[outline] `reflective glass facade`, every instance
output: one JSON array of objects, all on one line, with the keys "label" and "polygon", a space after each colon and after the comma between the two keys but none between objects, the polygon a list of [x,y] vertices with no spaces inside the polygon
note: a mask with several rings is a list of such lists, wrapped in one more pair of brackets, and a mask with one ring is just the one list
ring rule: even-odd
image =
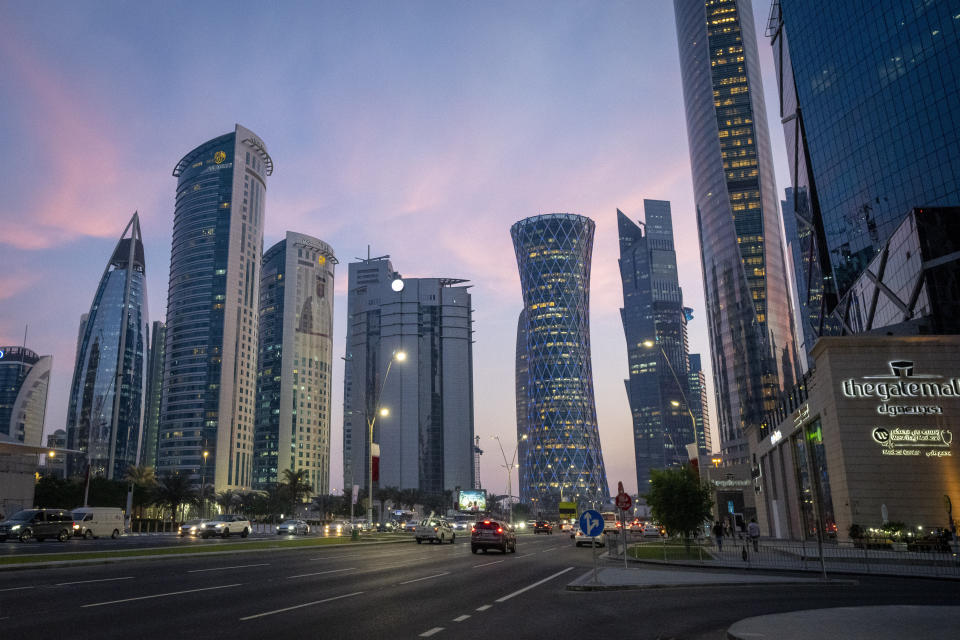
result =
[{"label": "reflective glass facade", "polygon": [[686,319],[681,288],[678,279],[670,202],[644,199],[645,220],[643,229],[618,210],[617,214],[620,246],[620,268],[624,303],[621,314],[627,346],[629,377],[625,382],[633,423],[637,480],[640,493],[646,493],[650,479],[650,470],[684,466],[688,461],[686,444],[696,442],[702,453],[706,453],[702,431],[698,436],[694,408],[699,410],[700,396],[693,396],[689,383]]},{"label": "reflective glass facade", "polygon": [[40,356],[31,350],[20,346],[0,346],[0,441],[14,442],[37,446],[41,445],[52,356]]},{"label": "reflective glass facade", "polygon": [[796,376],[795,350],[778,207],[751,4],[745,0],[674,0],[688,134],[703,269],[707,317],[710,333],[721,450],[729,462],[745,461],[748,455],[743,429],[762,425],[764,412],[773,408],[782,389],[791,387]]},{"label": "reflective glass facade", "polygon": [[141,449],[141,464],[155,468],[157,463],[157,451],[160,409],[162,395],[166,333],[166,325],[162,322],[154,321],[151,326],[151,344],[149,352],[148,375],[146,387],[146,401],[144,414],[143,441]]},{"label": "reflective glass facade", "polygon": [[330,432],[334,266],[337,262],[331,247],[318,239],[287,231],[286,238],[273,246],[264,254],[261,275],[258,374],[253,487],[266,490],[281,479],[282,470],[304,471],[315,494],[329,494]]},{"label": "reflective glass facade", "polygon": [[589,326],[589,285],[592,247],[595,225],[589,218],[573,214],[555,213],[528,218],[513,224],[511,232],[518,265],[525,308],[518,334],[527,337],[518,347],[526,352],[526,401],[517,400],[518,409],[525,406],[526,414],[518,426],[520,482],[520,499],[538,511],[550,512],[556,509],[560,498],[583,503],[608,500],[609,493],[598,432],[593,386]]},{"label": "reflective glass facade", "polygon": [[252,483],[254,408],[256,390],[259,277],[267,178],[274,167],[261,139],[238,124],[234,132],[213,139],[195,148],[178,163],[173,173],[177,180],[168,293],[166,351],[158,451],[158,472],[189,474],[198,484],[202,475],[213,480],[216,491],[249,488]]},{"label": "reflective glass facade", "polygon": [[128,466],[137,464],[143,415],[149,341],[144,254],[138,219],[135,214],[117,244],[105,270],[82,328],[69,399],[67,422],[68,447],[86,453],[70,458],[70,473],[85,473],[88,464],[92,477],[122,478]]},{"label": "reflective glass facade", "polygon": [[768,31],[777,65],[782,114],[797,201],[798,225],[812,228],[808,253],[811,259],[807,290],[800,289],[801,301],[810,305],[809,317],[817,319],[817,335],[834,335],[846,329],[829,315],[913,207],[954,206],[960,203],[960,13],[955,2],[908,2],[881,0],[852,8],[842,3],[816,3],[782,0],[773,7]]}]

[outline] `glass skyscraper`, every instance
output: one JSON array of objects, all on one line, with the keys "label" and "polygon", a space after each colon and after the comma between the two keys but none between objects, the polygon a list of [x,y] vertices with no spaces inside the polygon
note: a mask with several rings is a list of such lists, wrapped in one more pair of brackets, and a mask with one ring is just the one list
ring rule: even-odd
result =
[{"label": "glass skyscraper", "polygon": [[957,206],[960,202],[960,15],[955,2],[902,2],[898,0],[879,0],[852,8],[843,3],[815,3],[781,0],[772,4],[768,30],[777,68],[780,106],[795,196],[794,212],[803,242],[805,283],[798,287],[804,319],[818,336],[851,332],[844,299],[865,269],[883,250],[894,231],[915,207]]},{"label": "glass skyscraper", "polygon": [[332,382],[332,348],[335,254],[328,244],[313,237],[288,231],[285,238],[264,253],[260,278],[259,323],[259,351],[257,381],[257,401],[254,440],[254,489],[267,489],[279,483],[283,469],[305,472],[315,494],[329,494],[331,386]]},{"label": "glass skyscraper", "polygon": [[[595,225],[590,218],[568,213],[554,213],[527,218],[514,224],[510,230],[518,263],[524,306],[518,330],[518,350],[524,350],[527,382],[517,381],[517,390],[526,389],[526,400],[517,399],[517,407],[526,412],[518,421],[520,499],[538,511],[554,512],[560,499],[582,503],[609,500],[609,490],[600,445],[594,397],[589,328],[589,286],[592,249]],[[523,356],[518,352],[518,373],[522,372]]]},{"label": "glass skyscraper", "polygon": [[0,441],[36,446],[41,446],[52,359],[52,356],[41,356],[31,350],[21,346],[0,346]]},{"label": "glass skyscraper", "polygon": [[257,367],[259,292],[267,177],[273,173],[273,163],[261,139],[239,124],[234,131],[205,142],[185,155],[172,171],[177,180],[168,295],[164,375],[158,451],[159,474],[186,473],[199,485],[202,473],[217,491],[248,488],[252,485],[254,421]]},{"label": "glass skyscraper", "polygon": [[134,214],[121,236],[106,266],[88,313],[81,323],[81,333],[69,399],[66,430],[69,448],[85,452],[70,457],[70,473],[84,473],[89,464],[90,476],[121,480],[128,466],[137,464],[143,416],[149,336],[144,252],[138,216]]},{"label": "glass skyscraper", "polygon": [[634,445],[638,487],[641,494],[647,491],[651,470],[682,466],[688,463],[687,443],[697,443],[698,451],[705,453],[703,434],[698,435],[694,409],[699,410],[700,396],[692,397],[688,375],[688,348],[685,329],[686,319],[681,288],[679,284],[670,205],[667,201],[644,200],[644,229],[617,210],[620,252],[619,262],[624,302],[621,315],[627,346],[629,377],[625,383],[633,421]]},{"label": "glass skyscraper", "polygon": [[795,349],[776,190],[751,4],[746,0],[674,0],[691,164],[700,243],[721,449],[728,462],[744,462],[749,458],[744,429],[756,426],[758,436],[762,435],[765,413],[773,409],[782,391],[792,386],[796,378]]},{"label": "glass skyscraper", "polygon": [[157,451],[160,409],[162,394],[165,352],[166,330],[165,322],[153,321],[152,326],[147,375],[146,394],[143,428],[143,444],[140,464],[156,468],[157,462]]}]

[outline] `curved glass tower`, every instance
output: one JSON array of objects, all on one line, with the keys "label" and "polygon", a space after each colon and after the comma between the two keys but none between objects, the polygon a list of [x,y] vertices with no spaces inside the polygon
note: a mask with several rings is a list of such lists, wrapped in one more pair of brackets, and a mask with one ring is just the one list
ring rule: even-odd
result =
[{"label": "curved glass tower", "polygon": [[[560,499],[582,503],[609,500],[608,486],[600,447],[593,388],[589,326],[589,284],[592,248],[595,225],[589,218],[569,213],[555,213],[527,218],[514,224],[511,232],[519,269],[524,305],[518,329],[518,351],[518,374],[523,371],[521,349],[526,353],[526,399],[517,401],[518,409],[525,409],[525,415],[518,418],[520,497],[537,511],[554,512]],[[522,381],[517,380],[517,389],[523,389]]]},{"label": "curved glass tower", "polygon": [[144,252],[138,217],[135,213],[124,231],[105,269],[89,311],[81,326],[77,356],[69,400],[67,424],[67,442],[69,448],[85,452],[86,456],[74,456],[70,464],[71,473],[85,473],[88,464],[92,477],[122,478],[128,466],[136,464],[143,416],[149,334]]},{"label": "curved glass tower", "polygon": [[52,356],[41,356],[29,349],[19,346],[0,346],[0,441],[20,443],[35,446],[41,445],[52,360]]},{"label": "curved glass tower", "polygon": [[250,488],[252,481],[252,469],[256,383],[260,261],[262,253],[266,181],[274,166],[263,142],[251,131],[237,124],[234,131],[205,142],[185,155],[172,171],[177,180],[168,293],[166,351],[158,449],[158,471],[162,474],[179,473],[189,475],[197,483],[213,483],[216,491]]},{"label": "curved glass tower", "polygon": [[721,449],[727,461],[742,462],[749,458],[744,429],[757,426],[757,436],[762,436],[763,415],[774,408],[783,389],[793,386],[796,374],[795,351],[776,190],[752,11],[749,0],[674,0],[688,136],[703,271],[707,317],[709,327]]}]

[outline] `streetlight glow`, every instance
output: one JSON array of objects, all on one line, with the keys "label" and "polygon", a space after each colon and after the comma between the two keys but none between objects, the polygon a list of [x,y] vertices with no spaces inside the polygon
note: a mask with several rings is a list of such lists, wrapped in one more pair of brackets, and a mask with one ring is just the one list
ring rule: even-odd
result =
[{"label": "streetlight glow", "polygon": [[390,412],[389,408],[385,407],[382,407],[379,412],[380,416],[385,417],[389,416]]},{"label": "streetlight glow", "polygon": [[648,348],[652,348],[654,346],[654,342],[650,340],[644,340],[642,343],[644,347]]},{"label": "streetlight glow", "polygon": [[680,406],[680,402],[676,400],[670,400],[670,402],[671,406],[675,407],[679,407]]},{"label": "streetlight glow", "polygon": [[406,352],[401,350],[402,351],[398,351],[394,354],[394,358],[399,362],[402,362],[406,360],[407,356]]}]

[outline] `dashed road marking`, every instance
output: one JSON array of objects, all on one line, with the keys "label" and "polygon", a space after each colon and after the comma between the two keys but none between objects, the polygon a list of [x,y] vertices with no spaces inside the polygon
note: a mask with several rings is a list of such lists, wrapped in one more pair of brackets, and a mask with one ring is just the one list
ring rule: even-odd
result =
[{"label": "dashed road marking", "polygon": [[364,592],[353,592],[355,593],[346,594],[325,599],[301,604],[288,607],[277,610],[269,611],[240,618],[240,621],[244,621],[263,617],[297,609],[315,605],[333,601],[350,597],[362,594]]},{"label": "dashed road marking", "polygon": [[189,570],[188,573],[200,572],[204,572],[233,569],[253,567],[264,566],[269,566],[269,563],[259,563],[257,564],[241,565],[222,567],[218,567],[202,569]]},{"label": "dashed road marking", "polygon": [[495,561],[481,564],[475,565],[472,567],[475,568],[489,566],[495,564],[504,562],[504,560],[498,560],[500,561]]},{"label": "dashed road marking", "polygon": [[56,583],[55,586],[66,586],[70,585],[92,583],[110,581],[133,579],[134,577],[131,576],[129,577],[108,578],[102,579],[96,579],[70,582]]},{"label": "dashed road marking", "polygon": [[87,608],[143,600],[183,594],[237,587],[242,585],[242,583],[201,588],[143,596],[103,602],[84,605],[80,608]]},{"label": "dashed road marking", "polygon": [[444,576],[449,574],[451,572],[444,572],[442,573],[436,574],[415,579],[402,582],[398,583],[403,585],[417,582],[430,579]]},{"label": "dashed road marking", "polygon": [[574,569],[574,567],[569,567],[530,585],[496,600],[495,603],[501,603],[549,581]]},{"label": "dashed road marking", "polygon": [[32,586],[24,586],[20,587],[17,587],[0,589],[0,592],[14,591],[21,590],[25,590],[34,589],[34,587]]},{"label": "dashed road marking", "polygon": [[459,617],[453,619],[454,622],[462,622],[470,618],[472,616],[469,614],[464,614],[460,616],[457,616]]},{"label": "dashed road marking", "polygon": [[420,634],[420,637],[429,637],[445,629],[442,627],[435,627],[425,632]]},{"label": "dashed road marking", "polygon": [[476,611],[485,611],[491,608],[493,606],[488,604],[476,608]]},{"label": "dashed road marking", "polygon": [[291,579],[305,577],[328,574],[347,571],[353,570],[355,568],[351,567],[349,568],[323,571],[296,575],[288,576],[288,579]]}]

